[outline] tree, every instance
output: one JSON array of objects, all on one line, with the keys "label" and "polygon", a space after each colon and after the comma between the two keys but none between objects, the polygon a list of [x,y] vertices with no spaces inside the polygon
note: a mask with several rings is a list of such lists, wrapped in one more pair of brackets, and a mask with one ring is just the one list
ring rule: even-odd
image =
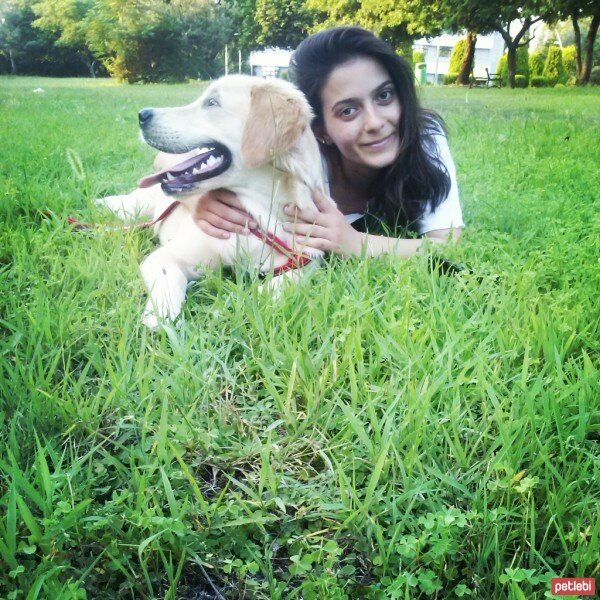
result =
[{"label": "tree", "polygon": [[470,81],[470,77],[473,70],[474,59],[477,39],[477,33],[468,30],[466,40],[466,46],[459,72],[457,83],[460,85],[468,85]]},{"label": "tree", "polygon": [[305,0],[257,0],[255,18],[259,30],[256,40],[260,46],[274,46],[284,48],[295,48],[306,36],[315,19],[315,11],[307,8]]},{"label": "tree", "polygon": [[[504,39],[507,52],[508,83],[511,88],[515,88],[515,76],[517,72],[517,51],[519,47],[527,46],[530,40],[528,36],[531,26],[553,14],[553,0],[530,0],[526,1],[512,0],[505,1],[498,0],[492,10],[487,13],[488,24],[491,29],[498,32]],[[520,27],[514,34],[511,30],[511,24],[516,21],[520,23]]]},{"label": "tree", "polygon": [[234,34],[234,38],[229,40],[239,49],[248,52],[259,47],[257,40],[260,32],[260,25],[256,22],[257,0],[224,0],[222,3],[223,14],[226,21],[230,23],[230,27]]},{"label": "tree", "polygon": [[[526,87],[529,83],[530,77],[529,54],[527,46],[520,46],[517,50],[517,57],[515,79],[515,81],[517,76],[523,76],[523,87]],[[501,75],[503,81],[508,81],[508,74],[507,55],[503,54],[499,60],[496,68],[496,72]],[[545,62],[543,59],[540,74],[542,74]]]},{"label": "tree", "polygon": [[442,31],[441,27],[435,22],[431,20],[427,23],[418,21],[407,8],[407,0],[307,0],[307,6],[321,13],[323,17],[317,26],[313,27],[312,31],[337,25],[350,24],[360,25],[372,31],[386,41],[410,61],[412,57],[412,42],[418,37],[425,35],[436,35]]},{"label": "tree", "polygon": [[32,25],[57,36],[56,45],[73,48],[88,70],[91,76],[95,78],[97,61],[87,43],[87,33],[89,26],[88,15],[93,5],[93,0],[40,0],[31,6],[37,18]]},{"label": "tree", "polygon": [[5,1],[0,12],[0,52],[7,57],[10,65],[11,74],[17,74],[18,70],[18,61],[29,38],[30,38],[31,20],[24,7],[22,2],[12,1]]},{"label": "tree", "polygon": [[[591,72],[593,65],[595,41],[600,24],[600,3],[596,0],[555,0],[557,9],[556,19],[571,19],[575,36],[577,74],[577,82],[580,84],[585,84],[589,82]],[[583,48],[582,49],[581,36],[580,21],[587,17],[591,17],[590,24]]]},{"label": "tree", "polygon": [[[421,0],[401,0],[407,4],[408,18],[411,22],[418,22],[422,28],[429,22],[433,23],[435,29],[441,28],[455,32],[464,31],[480,34],[486,34],[496,31],[503,37],[507,50],[508,84],[515,88],[515,80],[517,56],[517,48],[528,43],[527,35],[531,26],[536,22],[554,15],[554,0],[485,0],[443,0],[433,3],[426,3]],[[513,32],[510,26],[514,21],[521,24],[517,31]],[[462,74],[467,78],[470,71]]]},{"label": "tree", "polygon": [[83,72],[75,53],[67,48],[59,48],[55,46],[56,36],[51,33],[43,32],[33,26],[35,15],[32,10],[30,0],[3,0],[0,4],[0,56],[4,59],[0,65],[3,70],[16,74],[63,76],[69,74],[79,75]]}]

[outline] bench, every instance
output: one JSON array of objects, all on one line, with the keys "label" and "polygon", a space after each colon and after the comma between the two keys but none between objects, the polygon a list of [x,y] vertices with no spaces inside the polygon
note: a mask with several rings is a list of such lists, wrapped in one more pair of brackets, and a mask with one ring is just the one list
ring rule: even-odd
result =
[{"label": "bench", "polygon": [[481,77],[471,76],[471,82],[470,87],[502,87],[503,83],[503,77],[498,73],[490,73],[487,67],[486,70],[486,77]]}]

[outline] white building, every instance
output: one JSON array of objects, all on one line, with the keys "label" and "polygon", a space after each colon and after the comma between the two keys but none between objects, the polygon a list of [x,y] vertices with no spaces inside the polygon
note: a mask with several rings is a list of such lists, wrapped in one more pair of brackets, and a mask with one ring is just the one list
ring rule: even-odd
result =
[{"label": "white building", "polygon": [[[423,51],[425,55],[427,82],[437,84],[442,83],[444,77],[448,72],[450,57],[455,44],[466,35],[456,35],[445,34],[434,38],[424,38],[417,40],[412,49]],[[504,41],[501,35],[496,32],[489,35],[478,35],[476,40],[473,74],[477,77],[486,77],[486,67],[491,74],[495,72],[498,62],[504,51]]]},{"label": "white building", "polygon": [[263,50],[251,52],[249,60],[250,71],[252,75],[263,77],[281,77],[287,75],[292,50],[285,50],[277,48],[272,48]]}]

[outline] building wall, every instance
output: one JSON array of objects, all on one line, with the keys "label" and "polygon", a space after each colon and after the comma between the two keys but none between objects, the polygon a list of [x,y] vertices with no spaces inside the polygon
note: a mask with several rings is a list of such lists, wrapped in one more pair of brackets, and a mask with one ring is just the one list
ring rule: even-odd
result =
[{"label": "building wall", "polygon": [[[443,35],[435,38],[418,40],[412,48],[423,51],[425,55],[427,78],[427,83],[442,83],[444,77],[448,72],[451,53],[455,45],[464,35]],[[501,35],[497,33],[484,36],[478,36],[476,46],[473,71],[475,76],[486,76],[485,68],[495,73],[498,62],[504,51],[504,41]]]},{"label": "building wall", "polygon": [[264,50],[251,52],[249,60],[250,71],[252,75],[258,76],[266,78],[271,77],[285,77],[288,71],[289,63],[292,52],[288,50],[284,50],[276,48],[272,48]]}]

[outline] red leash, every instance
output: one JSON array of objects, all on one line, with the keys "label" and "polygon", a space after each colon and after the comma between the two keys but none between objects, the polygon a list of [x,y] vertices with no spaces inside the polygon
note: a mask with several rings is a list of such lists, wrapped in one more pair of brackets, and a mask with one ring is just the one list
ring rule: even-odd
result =
[{"label": "red leash", "polygon": [[[155,220],[127,225],[111,227],[111,229],[127,230],[134,229],[145,229],[150,228],[166,219],[177,207],[181,203],[178,201],[173,201]],[[98,225],[79,221],[73,217],[70,216],[66,218],[68,222],[76,230],[84,230],[97,228]]]},{"label": "red leash", "polygon": [[[311,262],[311,258],[307,255],[303,253],[294,251],[286,242],[277,236],[269,232],[264,232],[258,229],[252,229],[250,232],[275,251],[287,257],[288,261],[283,265],[272,270],[275,277],[287,271],[295,269],[301,268]],[[163,221],[178,207],[180,201],[173,201],[155,220],[129,225],[125,225],[117,228],[122,230],[137,229],[145,229],[150,228]],[[68,223],[78,230],[94,229],[99,226],[92,224],[79,221],[70,215],[67,219]],[[46,214],[51,214],[48,210]]]}]

